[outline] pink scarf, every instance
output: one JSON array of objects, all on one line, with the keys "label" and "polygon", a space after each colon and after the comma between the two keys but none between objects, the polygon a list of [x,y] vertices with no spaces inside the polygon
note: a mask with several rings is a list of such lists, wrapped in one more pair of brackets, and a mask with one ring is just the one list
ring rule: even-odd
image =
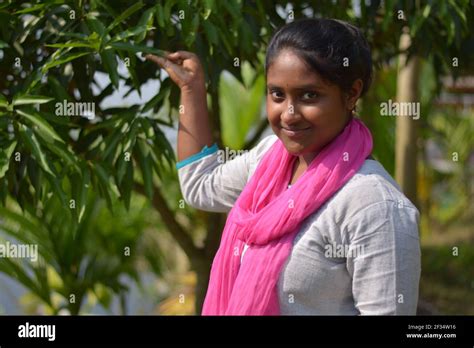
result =
[{"label": "pink scarf", "polygon": [[[280,315],[280,310],[277,289],[277,283],[284,263],[291,251],[293,241],[303,220],[315,212],[356,173],[372,150],[372,138],[370,132],[360,120],[352,119],[338,136],[321,150],[297,182],[288,189],[294,163],[297,157],[287,152],[282,142],[278,139],[262,158],[254,174],[245,187],[228,216],[218,251],[213,261],[208,288],[203,308],[202,315]],[[245,242],[250,246],[245,253],[244,261],[240,264],[240,257]]]}]

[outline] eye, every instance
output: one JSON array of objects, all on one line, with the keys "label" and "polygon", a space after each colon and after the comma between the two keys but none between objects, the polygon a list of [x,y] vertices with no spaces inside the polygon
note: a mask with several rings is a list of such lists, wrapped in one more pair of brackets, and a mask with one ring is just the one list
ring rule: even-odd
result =
[{"label": "eye", "polygon": [[277,90],[269,90],[269,94],[275,99],[283,99],[284,95],[281,91]]},{"label": "eye", "polygon": [[311,100],[316,98],[319,95],[315,92],[305,92],[303,95],[303,99],[307,100]]}]

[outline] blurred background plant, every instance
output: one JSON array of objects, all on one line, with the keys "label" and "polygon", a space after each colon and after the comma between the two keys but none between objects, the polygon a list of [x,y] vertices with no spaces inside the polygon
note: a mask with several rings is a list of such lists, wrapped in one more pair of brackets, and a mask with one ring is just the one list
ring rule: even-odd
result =
[{"label": "blurred background plant", "polygon": [[[319,16],[344,19],[360,27],[371,44],[375,66],[375,79],[369,94],[361,101],[357,111],[374,133],[374,154],[422,211],[421,233],[423,250],[420,312],[474,314],[473,236],[473,94],[473,4],[467,0],[431,2],[379,1],[349,1],[313,3],[304,1],[286,2],[187,0],[142,1],[79,0],[7,1],[0,3],[0,197],[1,201],[0,236],[5,240],[38,245],[41,257],[39,263],[2,258],[0,264],[0,306],[18,297],[12,279],[21,285],[22,293],[19,307],[3,310],[7,313],[79,313],[186,314],[200,313],[212,262],[226,215],[196,211],[184,203],[178,186],[174,153],[179,92],[164,72],[138,54],[183,49],[198,53],[206,73],[211,124],[217,145],[236,150],[250,148],[271,131],[266,122],[264,105],[265,83],[263,64],[266,46],[275,28],[297,18]],[[421,119],[380,117],[380,103],[390,100],[421,102]],[[94,110],[70,115],[58,115],[58,103],[92,103]],[[146,297],[147,303],[136,302]]]}]

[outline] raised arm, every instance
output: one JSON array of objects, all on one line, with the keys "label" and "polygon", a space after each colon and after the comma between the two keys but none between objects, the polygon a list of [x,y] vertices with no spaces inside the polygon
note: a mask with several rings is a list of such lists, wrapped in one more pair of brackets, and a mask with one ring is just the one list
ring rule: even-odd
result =
[{"label": "raised arm", "polygon": [[178,133],[177,152],[178,161],[181,161],[199,152],[205,145],[212,146],[212,135],[209,124],[205,82],[202,66],[196,54],[185,51],[178,51],[173,53],[167,53],[166,57],[161,57],[153,55],[146,55],[145,58],[154,62],[167,71],[173,82],[177,84],[181,91],[181,101]]}]

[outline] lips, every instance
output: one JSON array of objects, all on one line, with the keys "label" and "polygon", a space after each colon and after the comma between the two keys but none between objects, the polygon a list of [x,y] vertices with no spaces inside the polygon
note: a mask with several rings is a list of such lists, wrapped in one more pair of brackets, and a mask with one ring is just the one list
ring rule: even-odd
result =
[{"label": "lips", "polygon": [[297,137],[305,134],[305,132],[311,129],[311,127],[301,128],[291,128],[281,127],[283,133],[290,137]]},{"label": "lips", "polygon": [[308,130],[311,127],[301,128],[289,128],[283,127],[281,128],[289,131],[299,132],[298,131]]}]

